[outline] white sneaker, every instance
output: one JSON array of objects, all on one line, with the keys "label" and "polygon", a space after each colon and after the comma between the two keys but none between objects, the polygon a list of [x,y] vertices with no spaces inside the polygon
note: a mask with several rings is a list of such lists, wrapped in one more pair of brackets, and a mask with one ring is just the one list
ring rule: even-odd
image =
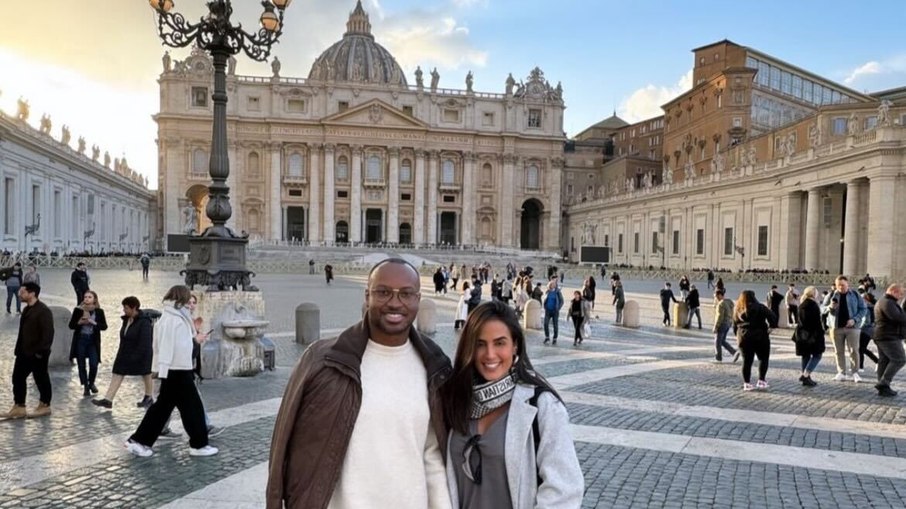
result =
[{"label": "white sneaker", "polygon": [[190,456],[196,456],[200,457],[211,456],[218,454],[219,450],[215,447],[208,445],[201,448],[191,448],[190,446],[189,452]]},{"label": "white sneaker", "polygon": [[127,440],[124,445],[127,450],[134,455],[141,457],[149,457],[153,455],[153,452],[151,448],[139,443],[135,442],[131,440]]},{"label": "white sneaker", "polygon": [[847,376],[843,373],[839,373],[834,377],[834,381],[843,381],[847,380]]},{"label": "white sneaker", "polygon": [[854,372],[852,376],[852,378],[855,383],[859,383],[862,382],[862,377],[856,372]]}]

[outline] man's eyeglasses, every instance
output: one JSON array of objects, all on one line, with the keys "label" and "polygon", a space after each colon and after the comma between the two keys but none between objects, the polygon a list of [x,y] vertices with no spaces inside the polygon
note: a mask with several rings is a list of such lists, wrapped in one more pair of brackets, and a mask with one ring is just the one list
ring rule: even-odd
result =
[{"label": "man's eyeglasses", "polygon": [[[482,457],[479,443],[481,438],[481,434],[475,434],[466,443],[463,452],[463,461],[462,468],[467,478],[479,486],[482,482]],[[477,463],[473,468],[471,459],[473,452],[477,452]]]},{"label": "man's eyeglasses", "polygon": [[417,303],[420,297],[420,292],[410,288],[397,289],[393,289],[386,287],[377,287],[369,290],[369,295],[379,303],[385,303],[391,300],[395,294],[402,304],[409,305]]}]

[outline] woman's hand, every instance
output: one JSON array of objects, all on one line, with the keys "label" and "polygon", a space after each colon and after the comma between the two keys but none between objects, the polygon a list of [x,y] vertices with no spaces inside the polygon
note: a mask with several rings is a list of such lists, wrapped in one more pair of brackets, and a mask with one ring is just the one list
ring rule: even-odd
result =
[{"label": "woman's hand", "polygon": [[195,341],[200,344],[202,344],[208,339],[209,335],[209,333],[204,333],[198,332],[194,337]]}]

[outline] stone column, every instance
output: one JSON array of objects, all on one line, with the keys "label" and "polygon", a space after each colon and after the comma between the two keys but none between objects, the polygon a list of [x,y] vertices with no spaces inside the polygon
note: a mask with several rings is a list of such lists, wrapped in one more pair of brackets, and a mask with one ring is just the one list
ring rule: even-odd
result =
[{"label": "stone column", "polygon": [[389,190],[387,226],[387,233],[386,240],[391,243],[399,243],[399,237],[399,161],[400,149],[397,147],[390,147],[389,152],[390,157],[389,166]]},{"label": "stone column", "polygon": [[415,187],[413,224],[413,244],[418,245],[425,243],[425,225],[424,221],[425,209],[425,151],[418,149],[415,153],[416,158],[414,183]]},{"label": "stone column", "polygon": [[437,244],[437,206],[438,184],[438,175],[439,155],[438,151],[431,151],[429,155],[427,202],[428,202],[427,215],[427,233],[426,244]]},{"label": "stone column", "polygon": [[779,258],[780,268],[790,270],[803,268],[801,255],[802,235],[802,219],[801,215],[802,193],[788,193],[780,198],[780,220],[779,241],[780,254]]},{"label": "stone column", "polygon": [[307,219],[308,221],[308,240],[314,244],[320,243],[321,239],[320,230],[321,221],[320,206],[320,178],[321,174],[320,170],[321,152],[322,144],[312,144],[310,150],[309,181],[309,210]]},{"label": "stone column", "polygon": [[349,227],[350,233],[349,240],[353,243],[358,243],[362,241],[362,163],[362,146],[354,146],[353,151],[350,186],[351,186],[350,224]]},{"label": "stone column", "polygon": [[821,188],[813,188],[808,191],[808,199],[806,223],[806,244],[805,269],[812,271],[823,267],[818,267],[820,258],[819,247],[820,231],[822,223],[822,193]]},{"label": "stone column", "polygon": [[282,144],[278,143],[274,143],[270,145],[271,155],[270,182],[271,183],[269,195],[270,211],[269,217],[270,231],[271,240],[282,240],[282,208],[281,204],[282,200]]},{"label": "stone column", "polygon": [[[550,201],[550,213],[548,225],[547,245],[547,249],[555,252],[559,252],[561,247],[560,243],[561,239],[561,181],[562,169],[565,164],[564,160],[560,157],[549,160],[546,175],[546,191]],[[661,245],[664,245],[663,239],[659,239]]]},{"label": "stone column", "polygon": [[334,165],[335,159],[335,146],[331,143],[324,145],[324,200],[323,223],[323,241],[330,243],[335,242],[335,223],[334,216],[335,190],[334,186],[335,182]]},{"label": "stone column", "polygon": [[500,209],[499,211],[500,225],[499,246],[512,248],[519,246],[514,241],[514,220],[517,212],[514,207],[513,194],[515,190],[514,185],[514,172],[515,156],[511,154],[506,154],[502,156],[503,165]]},{"label": "stone column", "polygon": [[861,268],[859,265],[859,233],[860,229],[859,212],[860,205],[859,200],[859,196],[862,185],[861,180],[852,180],[847,183],[847,190],[845,208],[845,214],[843,264],[843,274],[854,276],[858,275]]},{"label": "stone column", "polygon": [[460,218],[461,230],[461,243],[466,246],[475,244],[475,234],[474,229],[476,221],[475,206],[474,202],[475,196],[473,192],[474,186],[474,176],[475,154],[470,152],[464,154],[463,176],[461,193],[462,195],[462,214]]},{"label": "stone column", "polygon": [[867,271],[874,277],[883,276],[892,276],[895,251],[899,247],[894,244],[895,235],[894,226],[896,222],[896,190],[897,178],[892,175],[875,176],[870,179],[869,200]]}]

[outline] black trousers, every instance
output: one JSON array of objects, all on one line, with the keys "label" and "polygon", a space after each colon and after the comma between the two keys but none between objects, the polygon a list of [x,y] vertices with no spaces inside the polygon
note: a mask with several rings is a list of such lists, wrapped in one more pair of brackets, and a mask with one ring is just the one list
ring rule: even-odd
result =
[{"label": "black trousers", "polygon": [[49,354],[39,359],[34,357],[16,356],[12,376],[14,403],[21,406],[26,404],[27,386],[27,378],[31,374],[39,391],[40,402],[50,405],[52,396],[52,389],[48,371],[48,366]]},{"label": "black trousers", "polygon": [[864,360],[866,356],[877,364],[879,362],[879,358],[874,353],[867,348],[872,340],[871,336],[863,331],[860,335],[860,341],[858,355],[859,353],[859,369],[864,369]]},{"label": "black trousers", "polygon": [[162,379],[158,399],[150,406],[136,431],[130,438],[134,442],[150,447],[155,443],[175,408],[179,410],[183,425],[189,437],[189,443],[192,448],[201,448],[208,445],[208,433],[205,421],[203,404],[194,382],[194,373],[190,370],[169,370],[167,378]]},{"label": "black trousers", "polygon": [[584,319],[584,317],[580,316],[570,316],[573,323],[575,333],[574,337],[574,341],[581,341],[582,337],[581,333]]},{"label": "black trousers", "polygon": [[742,372],[743,379],[745,383],[750,383],[752,366],[756,355],[759,361],[758,376],[758,380],[765,380],[769,365],[770,345],[770,341],[760,341],[758,342],[748,342],[740,347],[743,359]]}]

